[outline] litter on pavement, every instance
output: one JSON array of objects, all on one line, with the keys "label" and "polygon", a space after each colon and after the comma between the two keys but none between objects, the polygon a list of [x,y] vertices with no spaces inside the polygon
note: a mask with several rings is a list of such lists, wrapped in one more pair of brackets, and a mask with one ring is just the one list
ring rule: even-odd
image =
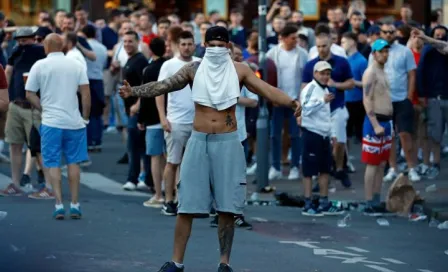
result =
[{"label": "litter on pavement", "polygon": [[436,184],[432,184],[432,185],[426,187],[425,192],[426,192],[428,193],[437,191],[437,187]]},{"label": "litter on pavement", "polygon": [[378,225],[383,226],[388,226],[390,225],[388,221],[389,220],[387,220],[383,218],[381,218],[377,219],[377,221]]},{"label": "litter on pavement", "polygon": [[350,226],[349,223],[351,219],[351,214],[347,214],[343,219],[337,221],[337,226],[341,228],[349,227]]},{"label": "litter on pavement", "polygon": [[4,211],[0,211],[0,221],[6,218],[6,217],[8,213]]},{"label": "litter on pavement", "polygon": [[446,221],[442,223],[437,226],[437,228],[441,230],[445,230],[448,229],[448,221]]}]

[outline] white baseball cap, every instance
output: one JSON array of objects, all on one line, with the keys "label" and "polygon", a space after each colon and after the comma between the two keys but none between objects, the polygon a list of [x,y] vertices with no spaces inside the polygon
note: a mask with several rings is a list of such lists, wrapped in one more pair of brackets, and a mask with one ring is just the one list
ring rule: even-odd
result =
[{"label": "white baseball cap", "polygon": [[320,61],[316,63],[314,67],[314,72],[318,71],[319,72],[327,70],[332,70],[332,68],[330,64],[328,62],[324,61]]}]

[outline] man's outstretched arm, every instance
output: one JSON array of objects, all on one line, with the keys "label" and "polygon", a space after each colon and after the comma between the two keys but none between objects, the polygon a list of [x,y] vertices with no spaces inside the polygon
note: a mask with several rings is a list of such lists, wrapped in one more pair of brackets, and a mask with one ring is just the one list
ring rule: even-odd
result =
[{"label": "man's outstretched arm", "polygon": [[120,95],[125,98],[130,96],[141,97],[149,97],[147,98],[155,97],[171,92],[177,91],[183,89],[187,84],[193,80],[196,71],[199,64],[198,62],[193,62],[186,65],[174,75],[161,81],[155,82],[150,82],[146,84],[139,86],[133,87],[131,88],[127,82],[120,88]]}]

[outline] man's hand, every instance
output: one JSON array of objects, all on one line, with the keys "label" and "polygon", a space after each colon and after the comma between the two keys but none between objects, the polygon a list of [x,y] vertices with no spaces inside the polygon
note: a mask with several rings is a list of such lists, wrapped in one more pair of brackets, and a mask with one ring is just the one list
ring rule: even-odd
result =
[{"label": "man's hand", "polygon": [[119,95],[123,98],[127,98],[131,96],[131,91],[132,89],[129,83],[125,80],[124,80],[122,85],[119,90]]},{"label": "man's hand", "polygon": [[414,37],[421,38],[425,37],[425,33],[421,30],[417,28],[413,28],[411,32],[411,36]]},{"label": "man's hand", "polygon": [[424,107],[427,107],[427,100],[424,98],[419,98],[419,103],[422,107],[426,108]]},{"label": "man's hand", "polygon": [[130,107],[130,116],[134,116],[138,113],[139,109],[139,107],[138,103],[135,104]]},{"label": "man's hand", "polygon": [[327,84],[328,87],[335,87],[335,82],[330,78]]},{"label": "man's hand", "polygon": [[377,136],[381,136],[385,134],[385,130],[383,126],[379,125],[378,126],[374,128],[375,133]]},{"label": "man's hand", "polygon": [[332,101],[335,97],[333,93],[329,93],[325,95],[324,98],[325,103],[328,103]]},{"label": "man's hand", "polygon": [[294,109],[295,107],[294,112],[295,110],[294,115],[297,118],[301,118],[301,112],[302,110],[301,105],[299,101],[296,100],[292,103],[294,103]]},{"label": "man's hand", "polygon": [[140,123],[137,123],[137,127],[140,131],[144,131],[146,129],[144,125]]},{"label": "man's hand", "polygon": [[169,122],[166,118],[165,118],[161,120],[161,123],[163,130],[169,133],[171,132],[171,126]]}]

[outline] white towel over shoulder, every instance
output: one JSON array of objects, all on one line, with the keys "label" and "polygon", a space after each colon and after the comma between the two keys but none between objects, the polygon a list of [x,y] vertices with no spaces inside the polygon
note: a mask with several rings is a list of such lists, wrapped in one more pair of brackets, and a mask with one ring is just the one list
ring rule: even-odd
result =
[{"label": "white towel over shoulder", "polygon": [[217,47],[209,48],[206,48],[206,52],[196,73],[192,88],[192,97],[193,101],[201,105],[217,109],[218,111],[226,109],[236,104],[237,100],[240,95],[239,79],[233,62],[227,48]]}]

